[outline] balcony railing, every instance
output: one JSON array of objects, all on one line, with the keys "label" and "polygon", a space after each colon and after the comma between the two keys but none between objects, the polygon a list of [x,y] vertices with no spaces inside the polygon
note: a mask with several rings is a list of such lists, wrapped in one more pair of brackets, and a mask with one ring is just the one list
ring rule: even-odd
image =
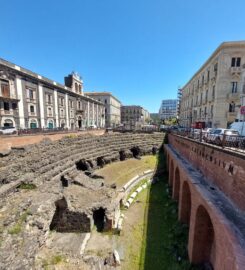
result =
[{"label": "balcony railing", "polygon": [[227,98],[228,100],[232,99],[235,100],[233,99],[239,100],[240,98],[240,93],[239,92],[235,92],[233,93],[229,93],[227,94]]},{"label": "balcony railing", "polygon": [[241,67],[231,67],[230,70],[231,74],[237,74],[241,73]]}]

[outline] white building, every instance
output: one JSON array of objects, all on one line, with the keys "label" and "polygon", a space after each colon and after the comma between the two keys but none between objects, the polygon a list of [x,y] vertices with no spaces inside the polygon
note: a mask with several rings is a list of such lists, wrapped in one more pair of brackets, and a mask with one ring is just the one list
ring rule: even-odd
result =
[{"label": "white building", "polygon": [[121,102],[114,96],[109,92],[86,92],[85,95],[98,101],[103,103],[105,107],[105,126],[107,127],[111,127],[113,128],[119,126],[121,123]]},{"label": "white building", "polygon": [[162,100],[161,106],[159,110],[159,118],[163,120],[166,119],[170,119],[174,117],[178,117],[177,116],[178,100],[176,99],[168,99],[166,100]]},{"label": "white building", "polygon": [[77,129],[91,126],[92,125],[103,128],[105,124],[104,118],[105,110],[104,104],[92,98],[84,96],[83,91],[83,82],[80,76],[74,72],[65,78],[65,86],[59,83],[2,59],[0,59],[0,126],[13,126],[19,129],[40,128],[58,128]]}]

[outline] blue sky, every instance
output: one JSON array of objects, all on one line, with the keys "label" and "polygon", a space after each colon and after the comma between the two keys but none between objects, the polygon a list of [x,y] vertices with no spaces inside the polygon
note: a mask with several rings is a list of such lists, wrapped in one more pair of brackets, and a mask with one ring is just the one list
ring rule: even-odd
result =
[{"label": "blue sky", "polygon": [[74,70],[83,75],[85,91],[110,91],[125,104],[135,104],[144,106],[151,112],[157,112],[162,99],[175,98],[178,86],[184,85],[222,41],[239,40],[245,40],[245,21],[244,16],[245,0],[201,0],[173,0],[169,1],[159,0],[79,0],[68,1],[46,0],[38,1],[0,0],[1,13],[0,34],[0,57],[32,70],[51,79],[63,83],[63,77]]}]

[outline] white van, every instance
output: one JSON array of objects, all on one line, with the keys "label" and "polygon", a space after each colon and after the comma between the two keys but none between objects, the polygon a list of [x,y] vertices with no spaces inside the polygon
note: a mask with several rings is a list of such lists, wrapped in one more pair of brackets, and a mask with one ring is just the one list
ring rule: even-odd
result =
[{"label": "white van", "polygon": [[232,129],[238,131],[240,136],[245,136],[245,121],[241,122],[234,122],[231,124],[229,129]]}]

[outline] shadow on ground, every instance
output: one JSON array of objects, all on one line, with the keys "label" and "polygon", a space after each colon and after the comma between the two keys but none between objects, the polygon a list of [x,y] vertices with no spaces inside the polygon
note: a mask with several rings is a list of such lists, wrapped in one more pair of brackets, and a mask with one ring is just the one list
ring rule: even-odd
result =
[{"label": "shadow on ground", "polygon": [[140,270],[177,270],[181,269],[188,270],[200,269],[190,264],[188,260],[187,246],[188,236],[188,227],[185,225],[178,222],[177,203],[171,199],[169,188],[167,182],[168,176],[166,170],[165,156],[164,157],[163,149],[159,154],[154,176],[155,182],[151,187],[148,196],[148,206],[145,211],[145,229],[141,255],[141,259]]}]

